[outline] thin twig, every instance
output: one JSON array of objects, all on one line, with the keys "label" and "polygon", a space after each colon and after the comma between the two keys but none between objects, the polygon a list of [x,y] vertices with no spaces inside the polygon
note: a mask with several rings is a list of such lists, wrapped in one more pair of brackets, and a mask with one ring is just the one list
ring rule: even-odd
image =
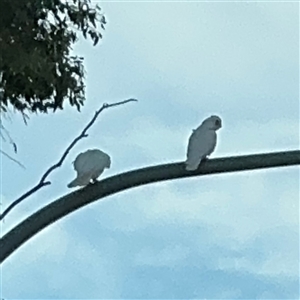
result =
[{"label": "thin twig", "polygon": [[11,203],[4,211],[0,216],[0,221],[4,219],[4,218],[12,209],[26,198],[33,194],[35,192],[43,187],[51,184],[51,182],[49,181],[45,181],[49,174],[55,169],[60,167],[70,151],[80,139],[84,138],[88,136],[87,133],[88,129],[92,126],[101,112],[106,109],[112,107],[117,106],[128,103],[129,102],[138,101],[135,99],[130,99],[111,104],[103,104],[101,108],[97,111],[96,111],[94,116],[91,120],[86,126],[83,130],[78,137],[75,138],[65,151],[60,160],[55,164],[48,169],[41,178],[41,179],[38,184],[31,189],[20,197]]},{"label": "thin twig", "polygon": [[13,145],[14,151],[16,154],[17,152],[17,146],[16,144],[11,137],[8,131],[4,126],[2,122],[2,120],[0,117],[0,129],[1,127],[0,135],[4,142],[5,141],[6,143],[6,140],[3,133],[2,132],[3,130],[9,140],[9,143]]},{"label": "thin twig", "polygon": [[11,160],[13,161],[23,168],[26,169],[24,165],[17,160],[12,157],[4,151],[0,149],[0,152]]}]

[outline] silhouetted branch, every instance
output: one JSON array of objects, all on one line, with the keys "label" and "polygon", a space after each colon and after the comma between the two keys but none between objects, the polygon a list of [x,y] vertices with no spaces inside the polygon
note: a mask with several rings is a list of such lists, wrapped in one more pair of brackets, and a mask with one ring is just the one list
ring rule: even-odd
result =
[{"label": "silhouetted branch", "polygon": [[[16,143],[15,143],[10,135],[9,131],[4,127],[2,120],[2,115],[0,111],[0,135],[1,139],[6,143],[8,138],[8,142],[13,145],[14,152],[17,153],[17,147]],[[4,151],[5,150],[0,149],[0,152],[5,156],[12,161],[16,163],[23,168],[26,169],[24,165]]]},{"label": "silhouetted branch", "polygon": [[[0,117],[0,135],[3,140],[6,141],[6,139],[4,135],[5,134],[9,141],[9,143],[13,145],[14,152],[17,153],[17,146],[16,144],[11,137],[8,131],[4,126],[2,123],[2,119]],[[3,130],[4,134],[2,132]],[[13,158],[12,160],[14,160]]]},{"label": "silhouetted branch", "polygon": [[125,104],[129,102],[138,101],[135,99],[129,99],[123,101],[111,104],[103,104],[101,108],[97,111],[96,111],[94,116],[91,120],[86,126],[83,130],[78,137],[76,137],[73,141],[67,148],[58,162],[50,167],[42,176],[38,184],[10,204],[3,212],[0,216],[0,221],[4,219],[4,218],[14,207],[20,203],[25,199],[43,187],[51,184],[51,182],[49,181],[45,181],[49,174],[54,170],[60,167],[69,153],[72,148],[74,147],[77,142],[83,138],[88,137],[87,132],[89,128],[93,125],[100,113],[104,110],[108,108]]},{"label": "silhouetted branch", "polygon": [[185,164],[181,162],[150,167],[131,171],[110,177],[66,195],[46,206],[30,216],[11,230],[4,236],[0,240],[0,264],[11,254],[24,243],[44,228],[74,211],[88,204],[105,197],[122,191],[131,188],[151,183],[173,179],[198,176],[212,174],[233,172],[251,170],[278,167],[286,167],[300,164],[300,151],[294,151],[260,154],[235,157],[228,157],[208,160],[201,163],[199,168],[195,171],[189,172],[185,170]]},{"label": "silhouetted branch", "polygon": [[0,149],[0,152],[4,155],[11,160],[16,163],[23,168],[26,169],[24,165],[22,164],[17,160],[12,157],[4,151]]}]

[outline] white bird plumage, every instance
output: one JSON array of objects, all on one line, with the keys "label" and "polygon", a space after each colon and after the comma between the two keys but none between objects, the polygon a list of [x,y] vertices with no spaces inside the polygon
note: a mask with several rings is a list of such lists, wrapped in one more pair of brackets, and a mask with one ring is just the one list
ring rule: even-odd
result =
[{"label": "white bird plumage", "polygon": [[77,177],[73,181],[68,184],[69,189],[70,188],[78,186],[85,186],[92,182],[95,182],[98,177],[102,174],[105,168],[110,168],[111,162],[110,156],[102,151],[98,149],[91,149],[86,151],[79,154],[73,163],[74,164],[74,168],[77,173]]},{"label": "white bird plumage", "polygon": [[213,115],[203,121],[201,125],[196,129],[192,133],[189,139],[187,153],[187,159],[185,163],[186,165],[186,170],[193,171],[197,169],[203,159],[210,155],[214,150],[216,146],[217,138],[216,131],[222,127],[222,122],[220,117]]}]

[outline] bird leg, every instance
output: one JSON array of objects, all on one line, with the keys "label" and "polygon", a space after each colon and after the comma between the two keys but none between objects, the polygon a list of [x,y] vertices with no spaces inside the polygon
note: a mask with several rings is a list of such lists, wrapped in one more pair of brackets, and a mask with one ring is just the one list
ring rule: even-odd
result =
[{"label": "bird leg", "polygon": [[201,160],[201,163],[200,164],[207,162],[209,159],[207,156],[205,158],[204,156]]}]

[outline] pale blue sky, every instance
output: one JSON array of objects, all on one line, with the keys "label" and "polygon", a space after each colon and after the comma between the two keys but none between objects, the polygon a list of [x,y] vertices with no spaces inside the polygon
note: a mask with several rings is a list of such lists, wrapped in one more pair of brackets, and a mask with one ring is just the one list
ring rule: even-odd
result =
[{"label": "pale blue sky", "polygon": [[[20,116],[12,115],[12,122],[6,120],[5,124],[18,146],[19,152],[16,158],[26,165],[26,171],[2,156],[1,194],[4,207],[38,182],[44,171],[59,159],[62,152],[83,128],[103,102],[116,102],[132,97],[139,99],[139,103],[131,103],[105,111],[91,129],[89,137],[81,141],[72,151],[62,167],[49,177],[53,184],[39,191],[14,210],[5,220],[1,230],[6,232],[30,213],[70,191],[66,186],[75,176],[71,163],[79,152],[96,147],[102,149],[112,157],[112,168],[104,173],[103,177],[144,166],[184,160],[188,138],[192,130],[211,114],[220,114],[223,123],[214,157],[299,149],[299,3],[279,2],[226,2],[220,3],[190,2],[99,2],[109,22],[100,46],[94,48],[87,42],[81,40],[74,49],[77,54],[84,56],[87,72],[87,101],[81,113],[69,108],[55,114],[32,116],[27,127],[23,124]],[[4,299],[122,299],[127,298],[154,299],[299,299],[299,169],[295,167],[217,175],[159,183],[126,191],[90,205],[68,216],[37,235],[4,262],[2,272],[2,290]],[[3,143],[2,148],[13,155],[10,145]]]}]

